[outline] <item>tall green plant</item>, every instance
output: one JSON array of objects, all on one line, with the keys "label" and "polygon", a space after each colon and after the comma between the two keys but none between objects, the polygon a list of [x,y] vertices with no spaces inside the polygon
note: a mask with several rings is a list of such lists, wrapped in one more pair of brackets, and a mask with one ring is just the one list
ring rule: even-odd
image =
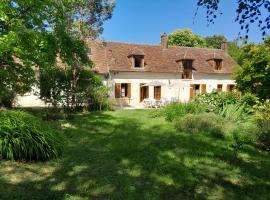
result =
[{"label": "tall green plant", "polygon": [[48,126],[37,118],[25,112],[21,111],[2,111],[0,114],[0,157],[7,159],[16,160],[46,160],[56,158],[61,155],[62,145],[62,139]]}]

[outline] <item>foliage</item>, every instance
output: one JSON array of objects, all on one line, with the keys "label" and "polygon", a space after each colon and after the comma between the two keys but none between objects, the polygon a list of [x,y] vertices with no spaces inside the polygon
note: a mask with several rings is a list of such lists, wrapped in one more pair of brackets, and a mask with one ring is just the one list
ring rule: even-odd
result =
[{"label": "foliage", "polygon": [[[78,77],[76,91],[73,91],[72,87],[73,71],[72,69],[64,69],[52,67],[48,67],[41,70],[40,81],[40,94],[41,98],[45,100],[45,102],[52,104],[54,108],[55,108],[61,105],[66,109],[80,109],[88,106],[89,101],[94,97],[95,92],[102,87],[102,83],[101,79],[90,70],[81,69]],[[72,98],[76,95],[75,105],[72,104]]]},{"label": "foliage", "polygon": [[92,98],[90,99],[90,103],[88,104],[98,104],[99,108],[99,111],[102,111],[102,109],[107,110],[109,110],[111,106],[109,101],[108,100],[108,88],[105,86],[101,85],[101,86],[94,88]]},{"label": "foliage", "polygon": [[202,113],[198,114],[188,114],[185,116],[175,121],[175,126],[178,131],[184,131],[188,133],[208,133],[216,137],[224,137],[225,134],[223,126],[224,120],[219,116],[213,113]]},{"label": "foliage", "polygon": [[223,106],[222,110],[219,111],[219,115],[223,117],[228,120],[235,122],[240,122],[247,121],[249,118],[247,111],[246,107],[247,108],[246,104],[242,103],[238,103],[234,104],[227,104],[223,105]]},{"label": "foliage", "polygon": [[244,103],[250,106],[254,106],[258,101],[259,100],[258,97],[255,96],[255,95],[248,92],[249,93],[245,93],[241,98],[241,103]]},{"label": "foliage", "polygon": [[188,29],[179,29],[169,34],[168,39],[168,44],[171,45],[179,46],[196,47],[203,47],[205,46],[205,42],[203,38],[202,37],[198,35],[193,33],[192,30]]},{"label": "foliage", "polygon": [[166,106],[163,112],[164,112],[165,119],[169,121],[172,121],[179,118],[184,116],[185,115],[189,113],[200,113],[204,111],[203,107],[199,106],[198,104],[192,103],[182,104],[184,103],[173,103]]},{"label": "foliage", "polygon": [[12,108],[13,104],[15,103],[15,99],[16,97],[15,92],[11,90],[4,89],[0,91],[0,108],[3,107],[8,108]]},{"label": "foliage", "polygon": [[205,40],[206,47],[211,48],[221,49],[221,46],[224,41],[227,41],[226,37],[222,35],[215,35],[211,36],[208,36],[204,38]]},{"label": "foliage", "polygon": [[269,52],[270,50],[270,46],[266,43],[258,45],[253,44],[247,45],[243,47],[243,55],[242,53],[243,64],[239,67],[235,69],[235,79],[238,87],[240,91],[245,92],[243,93],[249,92],[255,95],[261,99],[266,99],[270,98],[269,88],[270,76],[270,56]]},{"label": "foliage", "polygon": [[[17,199],[21,200],[38,199],[52,199],[59,200],[68,199],[72,200],[79,199],[149,199],[157,200],[172,199],[229,199],[233,200],[244,199],[256,199],[265,200],[269,199],[269,185],[270,175],[269,171],[270,161],[269,153],[263,152],[248,144],[244,145],[238,157],[238,162],[230,162],[234,159],[231,145],[232,141],[230,138],[218,139],[206,134],[192,134],[175,130],[172,123],[168,122],[161,118],[154,118],[148,115],[154,110],[119,110],[111,112],[76,113],[74,119],[62,122],[62,131],[68,141],[65,145],[61,161],[54,160],[49,162],[33,162],[28,163],[20,162],[12,162],[5,160],[0,160],[0,195],[2,200]],[[50,124],[56,124],[52,120]]]},{"label": "foliage", "polygon": [[[265,37],[266,35],[266,30],[270,29],[270,18],[269,13],[270,7],[270,3],[269,1],[253,0],[240,0],[237,2],[238,8],[237,6],[236,13],[237,15],[236,20],[239,24],[241,26],[241,30],[245,30],[246,32],[246,36],[244,37],[248,38],[248,34],[250,29],[250,25],[256,23],[258,23],[258,27],[262,32],[262,36]],[[210,25],[210,23],[214,24],[215,19],[217,18],[217,14],[222,14],[222,13],[219,9],[220,0],[198,0],[197,3],[198,7],[202,7],[206,8],[207,12],[207,21]],[[263,15],[263,13],[268,13],[268,15]]]},{"label": "foliage", "polygon": [[61,153],[61,141],[58,135],[52,132],[52,130],[37,118],[25,112],[21,111],[5,111],[0,113],[0,156],[7,159],[16,160],[46,160],[59,157]]},{"label": "foliage", "polygon": [[69,0],[49,1],[45,1],[35,0],[31,1],[13,0],[5,0],[0,2],[0,65],[4,66],[0,68],[0,91],[11,90],[17,93],[24,93],[29,91],[35,82],[34,69],[39,70],[43,68],[54,67],[58,66],[59,62],[72,71],[72,93],[73,91],[72,103],[76,105],[77,82],[82,69],[92,65],[87,54],[87,46],[84,40],[88,36],[96,37],[102,30],[103,22],[110,18],[115,4],[108,0],[80,1]]},{"label": "foliage", "polygon": [[70,21],[70,29],[75,33],[73,34],[78,34],[83,38],[95,38],[100,34],[103,32],[103,26],[102,28],[104,22],[112,17],[112,12],[115,6],[115,5],[114,1],[108,0],[72,0],[68,2],[67,7],[67,12],[65,12],[69,15]]},{"label": "foliage", "polygon": [[259,102],[254,106],[257,125],[259,127],[260,131],[258,138],[258,144],[262,149],[270,151],[270,100],[266,100],[265,102]]},{"label": "foliage", "polygon": [[222,110],[224,105],[231,104],[236,104],[239,100],[239,95],[235,92],[229,92],[231,93],[223,92],[219,93],[219,92],[214,91],[211,93],[207,93],[200,95],[197,96],[195,100],[195,103],[202,106],[203,108],[204,106],[207,111],[211,111],[218,112]]},{"label": "foliage", "polygon": [[241,45],[240,47],[237,43],[237,41],[230,41],[232,42],[228,42],[228,53],[240,66],[242,62],[240,55],[241,57],[241,52],[242,50]]}]

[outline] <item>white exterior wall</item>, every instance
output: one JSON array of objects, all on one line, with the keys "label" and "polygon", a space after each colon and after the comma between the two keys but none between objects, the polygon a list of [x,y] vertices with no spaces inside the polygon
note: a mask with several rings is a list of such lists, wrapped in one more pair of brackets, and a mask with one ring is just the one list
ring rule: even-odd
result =
[{"label": "white exterior wall", "polygon": [[[189,80],[183,80],[180,73],[161,73],[139,72],[112,72],[110,80],[104,82],[109,85],[110,89],[110,96],[115,99],[115,83],[131,83],[131,98],[125,98],[125,101],[132,107],[140,107],[143,105],[140,101],[140,84],[145,84],[149,83],[153,81],[157,81],[165,84],[169,86],[161,86],[161,98],[164,98],[169,101],[173,99],[183,102],[188,102],[190,99],[190,84],[206,84],[206,92],[211,92],[216,89],[218,84],[223,84],[223,91],[226,91],[227,85],[234,85],[235,81],[231,79],[231,75],[225,74],[209,74],[193,73],[193,78]],[[154,86],[149,86],[149,98],[152,99],[154,98]]]},{"label": "white exterior wall", "polygon": [[[171,101],[172,99],[183,102],[188,102],[190,99],[190,84],[206,84],[206,92],[211,92],[216,89],[218,84],[223,84],[223,91],[226,91],[227,85],[234,85],[235,81],[231,79],[231,75],[225,74],[211,74],[193,73],[193,78],[189,80],[183,80],[180,73],[163,73],[141,72],[116,72],[118,73],[111,72],[111,77],[109,80],[105,80],[104,76],[101,76],[104,84],[110,88],[110,97],[115,99],[115,83],[131,83],[131,98],[126,98],[124,102],[128,102],[129,106],[138,108],[142,107],[142,103],[140,101],[140,83],[146,84],[153,81],[157,81],[166,84],[166,86],[161,86],[161,98]],[[34,95],[34,92],[32,92],[23,96],[18,96],[18,106],[25,107],[41,107],[45,106],[44,102],[39,99],[38,96]],[[154,86],[149,86],[149,98],[152,99],[154,98]]]},{"label": "white exterior wall", "polygon": [[[128,101],[132,107],[140,107],[141,103],[140,102],[140,84],[145,84],[149,83],[153,81],[157,81],[163,83],[167,85],[171,84],[175,84],[179,82],[180,78],[180,74],[174,73],[161,73],[139,72],[118,72],[116,73],[112,72],[111,75],[111,79],[109,85],[111,89],[111,91],[110,95],[113,99],[115,96],[115,83],[131,83],[131,97],[129,100],[127,97],[126,101]],[[178,90],[174,87],[171,88],[167,86],[161,86],[161,98],[165,98],[169,100],[172,98],[180,99],[179,98],[180,95]],[[154,86],[149,86],[149,98],[152,99],[154,98]]]}]

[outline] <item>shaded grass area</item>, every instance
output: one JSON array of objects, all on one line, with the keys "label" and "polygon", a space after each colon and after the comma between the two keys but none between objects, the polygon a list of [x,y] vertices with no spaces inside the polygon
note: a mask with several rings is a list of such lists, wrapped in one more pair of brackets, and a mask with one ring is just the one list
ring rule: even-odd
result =
[{"label": "shaded grass area", "polygon": [[35,199],[120,199],[225,199],[270,199],[270,154],[260,152],[251,146],[245,146],[241,152],[238,160],[234,159],[230,140],[213,138],[207,134],[198,134],[180,133],[175,130],[172,124],[161,118],[151,118],[151,111],[139,110],[122,111],[79,114],[72,120],[60,122],[59,134],[63,134],[66,139],[64,154],[61,159],[43,163],[19,163],[7,161],[0,161],[0,199],[18,199],[22,200]]}]

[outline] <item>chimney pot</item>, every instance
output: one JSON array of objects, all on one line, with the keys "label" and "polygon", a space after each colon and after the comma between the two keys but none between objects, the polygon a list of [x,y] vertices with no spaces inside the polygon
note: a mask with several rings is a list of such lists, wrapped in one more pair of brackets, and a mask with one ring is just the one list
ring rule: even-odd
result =
[{"label": "chimney pot", "polygon": [[166,33],[163,33],[161,36],[161,43],[162,49],[168,49],[168,37]]}]

